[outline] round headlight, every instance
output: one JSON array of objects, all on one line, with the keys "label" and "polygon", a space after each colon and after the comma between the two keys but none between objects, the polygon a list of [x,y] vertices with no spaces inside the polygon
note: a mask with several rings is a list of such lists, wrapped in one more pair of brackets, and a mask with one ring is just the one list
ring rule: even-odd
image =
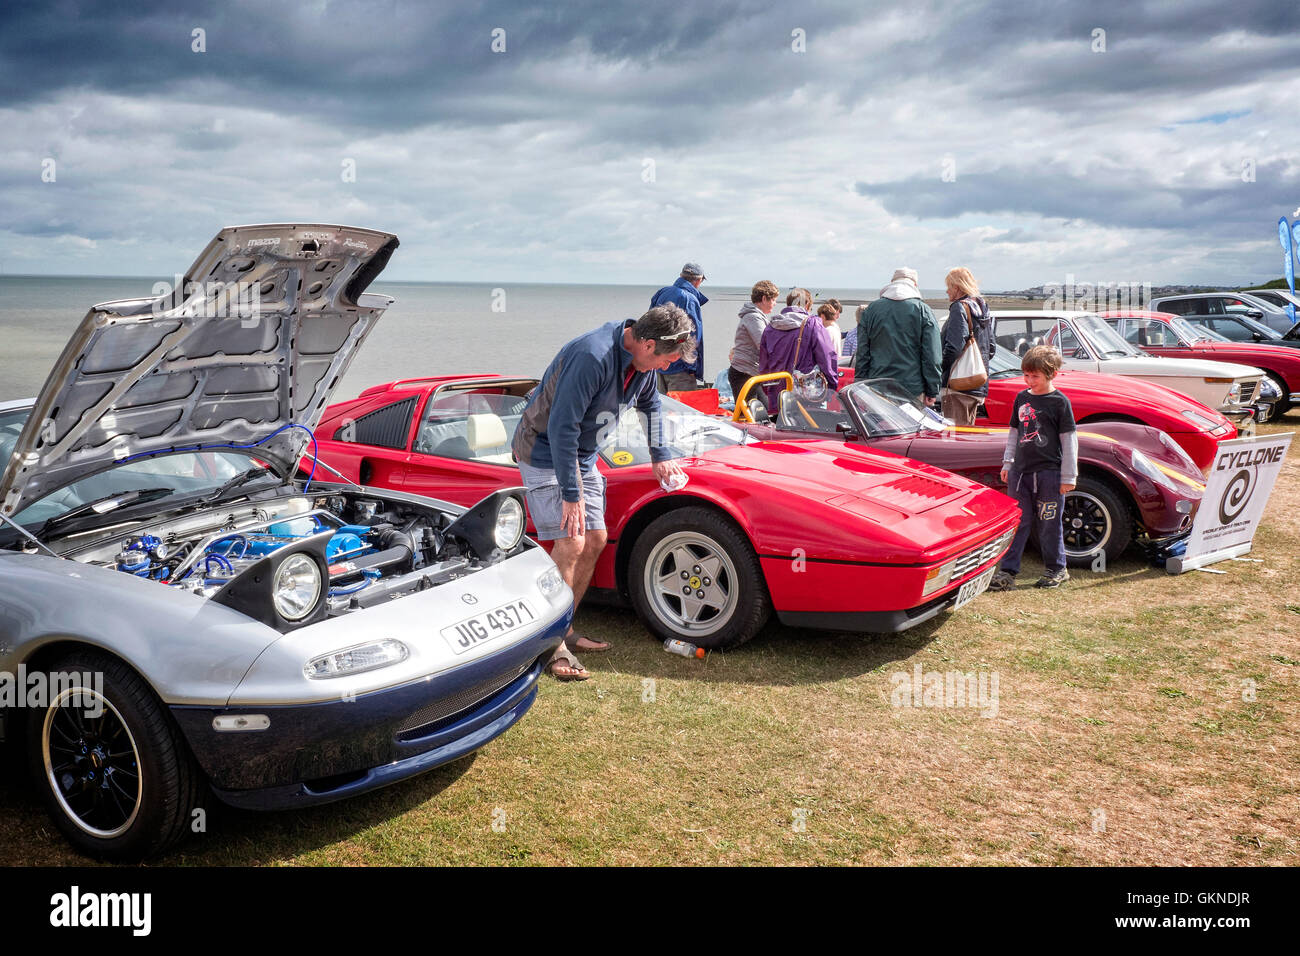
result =
[{"label": "round headlight", "polygon": [[285,559],[276,571],[273,590],[273,602],[278,615],[290,621],[297,621],[307,616],[315,606],[321,590],[321,577],[319,569],[315,561],[303,554],[294,554]]},{"label": "round headlight", "polygon": [[524,510],[517,498],[507,497],[502,500],[497,512],[493,534],[495,546],[505,552],[513,550],[519,543],[523,535],[525,524]]}]

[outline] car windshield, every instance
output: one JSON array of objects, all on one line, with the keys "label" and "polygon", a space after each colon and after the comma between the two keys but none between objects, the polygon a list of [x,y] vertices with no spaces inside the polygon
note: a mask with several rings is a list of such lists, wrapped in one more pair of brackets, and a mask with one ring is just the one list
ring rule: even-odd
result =
[{"label": "car windshield", "polygon": [[33,502],[14,516],[15,520],[29,529],[39,528],[52,519],[58,519],[77,509],[85,508],[90,515],[105,514],[129,505],[138,498],[142,501],[164,497],[184,498],[210,496],[237,477],[250,473],[249,480],[238,483],[245,487],[255,484],[258,477],[275,474],[244,455],[221,452],[186,452],[125,463],[71,483]]},{"label": "car windshield", "polygon": [[657,433],[658,443],[668,450],[670,458],[694,457],[710,450],[744,444],[750,440],[744,430],[721,418],[710,416],[666,396],[660,396],[661,412],[657,422],[650,422],[634,407],[626,407],[619,418],[604,429],[598,439],[598,453],[610,466],[621,467],[651,462],[646,432]]},{"label": "car windshield", "polygon": [[999,344],[996,344],[992,358],[988,365],[989,380],[997,380],[1017,377],[1022,373],[1021,360],[1015,353]]},{"label": "car windshield", "polygon": [[1194,324],[1181,317],[1171,317],[1165,320],[1183,342],[1193,343],[1199,340],[1212,338],[1207,328]]},{"label": "car windshield", "polygon": [[30,408],[21,408],[16,410],[6,411],[0,411],[0,472],[4,467],[9,461],[29,412]]},{"label": "car windshield", "polygon": [[1254,332],[1261,334],[1264,337],[1271,340],[1282,340],[1283,334],[1266,325],[1250,317],[1241,315],[1234,315],[1233,320]]},{"label": "car windshield", "polygon": [[1124,340],[1104,319],[1095,315],[1081,315],[1075,317],[1072,323],[1075,330],[1087,343],[1095,354],[1103,359],[1117,357],[1142,357],[1144,353]]},{"label": "car windshield", "polygon": [[[1179,320],[1190,327],[1190,328],[1196,335],[1198,340],[1206,340],[1220,342],[1231,342],[1232,340],[1221,334],[1200,324],[1187,322],[1186,320]],[[1274,336],[1280,338],[1275,332]]]},{"label": "car windshield", "polygon": [[950,424],[934,410],[921,404],[893,379],[872,379],[850,385],[840,393],[842,400],[852,411],[858,425],[866,437],[871,438],[914,434],[921,431],[941,431]]}]

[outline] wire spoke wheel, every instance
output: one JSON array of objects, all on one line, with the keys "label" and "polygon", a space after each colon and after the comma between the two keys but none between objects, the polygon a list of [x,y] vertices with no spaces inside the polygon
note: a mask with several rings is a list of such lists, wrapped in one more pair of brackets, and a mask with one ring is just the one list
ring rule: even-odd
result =
[{"label": "wire spoke wheel", "polygon": [[46,710],[41,734],[42,754],[46,777],[55,801],[73,824],[97,839],[111,839],[128,832],[139,814],[143,790],[138,748],[123,717],[111,702],[90,688],[65,688]]}]

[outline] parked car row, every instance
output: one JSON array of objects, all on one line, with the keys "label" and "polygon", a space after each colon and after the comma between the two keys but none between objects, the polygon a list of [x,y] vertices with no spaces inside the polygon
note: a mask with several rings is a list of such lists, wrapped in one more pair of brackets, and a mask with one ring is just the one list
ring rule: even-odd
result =
[{"label": "parked car row", "polygon": [[1064,360],[1064,368],[1133,377],[1165,386],[1195,399],[1237,422],[1257,415],[1263,374],[1259,369],[1246,365],[1221,361],[1194,360],[1174,362],[1148,353],[1127,341],[1101,316],[1087,311],[1004,312],[997,319],[996,335],[998,343],[1021,357],[1034,345],[1045,344],[1059,348]]},{"label": "parked car row", "polygon": [[[517,722],[534,702],[540,673],[572,621],[574,596],[532,530],[510,444],[535,378],[485,372],[389,382],[330,406],[331,392],[391,299],[365,292],[399,244],[387,233],[334,225],[265,225],[223,229],[192,265],[180,295],[106,302],[89,309],[36,398],[0,403],[0,672],[46,673],[60,692],[0,712],[0,736],[19,746],[57,828],[84,853],[133,860],[173,846],[207,798],[253,809],[306,806],[344,798],[423,772],[480,748]],[[749,641],[772,615],[789,625],[864,633],[902,630],[964,607],[985,590],[1018,525],[1019,509],[999,483],[1004,429],[1020,381],[1019,354],[1040,341],[1062,348],[1068,363],[1058,380],[1080,423],[1080,483],[1066,501],[1066,548],[1072,565],[1117,558],[1135,539],[1163,543],[1188,533],[1217,444],[1254,415],[1275,374],[1288,402],[1300,372],[1249,345],[1205,344],[1171,315],[1015,312],[1000,320],[988,398],[979,427],[957,428],[886,380],[847,383],[823,408],[784,394],[775,419],[739,398],[736,422],[669,397],[653,427],[631,411],[605,433],[597,466],[606,480],[608,543],[592,578],[593,595],[632,607],[653,635],[723,649]],[[666,493],[651,473],[648,426],[685,466],[689,484]],[[222,286],[245,283],[259,292],[233,322]],[[1177,339],[1178,360],[1140,352],[1156,336]],[[86,678],[71,688],[53,679],[69,673]]]}]

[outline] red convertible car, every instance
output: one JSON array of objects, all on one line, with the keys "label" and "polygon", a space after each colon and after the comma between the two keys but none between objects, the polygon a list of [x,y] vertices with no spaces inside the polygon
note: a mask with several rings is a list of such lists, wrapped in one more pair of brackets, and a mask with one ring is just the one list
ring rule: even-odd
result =
[{"label": "red convertible car", "polygon": [[1282,414],[1300,401],[1300,349],[1286,345],[1274,345],[1263,342],[1230,341],[1198,326],[1178,315],[1153,311],[1122,310],[1098,313],[1128,341],[1152,355],[1183,359],[1201,358],[1253,366],[1264,371],[1282,394],[1275,413]]},{"label": "red convertible car", "polygon": [[[653,476],[642,424],[631,411],[604,435],[597,466],[608,481],[606,514],[609,542],[595,570],[591,587],[632,605],[650,630],[661,638],[682,638],[703,647],[732,647],[754,636],[772,611],[787,625],[862,632],[900,631],[965,604],[984,590],[1020,519],[1015,501],[981,484],[934,467],[832,440],[759,441],[744,429],[665,397],[660,431],[690,479],[683,490],[665,494]],[[328,407],[316,431],[321,461],[351,481],[472,505],[492,491],[521,484],[509,445],[535,379],[487,375],[401,381],[368,389],[356,399]]]},{"label": "red convertible car", "polygon": [[[1162,546],[1187,535],[1205,486],[1196,464],[1165,433],[1144,425],[1116,422],[1088,425],[1079,429],[1079,476],[1075,490],[1064,498],[1064,533],[1067,561],[1074,566],[1090,566],[1101,552],[1109,563],[1120,556],[1137,536]],[[783,391],[776,419],[748,426],[754,438],[831,437],[923,461],[1005,491],[1000,478],[1007,428],[956,426],[917,401],[892,379],[871,379],[845,386],[822,407],[803,402],[791,391]]]}]

